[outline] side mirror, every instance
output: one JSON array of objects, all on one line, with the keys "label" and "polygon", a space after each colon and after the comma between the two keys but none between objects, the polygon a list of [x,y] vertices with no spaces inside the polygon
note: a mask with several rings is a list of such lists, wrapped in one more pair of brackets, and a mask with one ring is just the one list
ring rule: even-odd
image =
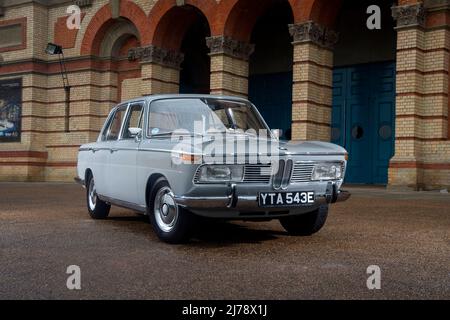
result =
[{"label": "side mirror", "polygon": [[277,140],[279,140],[282,134],[282,131],[279,129],[272,129],[271,132],[273,137]]},{"label": "side mirror", "polygon": [[141,137],[142,133],[142,129],[141,128],[129,127],[128,130],[130,137],[135,138],[137,140],[139,140]]}]

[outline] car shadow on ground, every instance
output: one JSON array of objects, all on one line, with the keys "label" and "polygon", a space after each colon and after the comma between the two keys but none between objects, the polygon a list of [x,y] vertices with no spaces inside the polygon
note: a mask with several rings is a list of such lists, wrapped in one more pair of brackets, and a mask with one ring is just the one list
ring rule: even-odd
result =
[{"label": "car shadow on ground", "polygon": [[256,244],[268,241],[275,240],[280,236],[286,236],[287,233],[275,230],[267,229],[253,229],[251,225],[247,226],[241,225],[236,222],[216,221],[203,223],[198,227],[197,227],[189,244],[189,245],[194,246],[208,247],[217,246],[225,246],[245,243]]},{"label": "car shadow on ground", "polygon": [[137,214],[134,216],[111,216],[107,218],[108,221],[127,222],[147,222],[147,217],[143,215],[137,215]]},{"label": "car shadow on ground", "polygon": [[[230,221],[206,219],[200,219],[192,232],[192,238],[184,245],[199,247],[209,247],[233,245],[245,243],[256,244],[268,241],[275,240],[280,236],[288,236],[287,232],[268,229],[253,229],[252,224],[246,225],[242,225],[236,221]],[[109,217],[104,221],[119,227],[128,229],[135,233],[145,233],[145,235],[151,235],[152,240],[158,241],[154,231],[146,216],[140,215],[120,215],[116,214]]]}]

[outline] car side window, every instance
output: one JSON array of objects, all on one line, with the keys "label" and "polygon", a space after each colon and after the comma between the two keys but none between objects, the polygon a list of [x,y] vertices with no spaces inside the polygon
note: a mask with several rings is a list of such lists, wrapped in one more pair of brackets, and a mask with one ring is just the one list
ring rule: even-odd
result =
[{"label": "car side window", "polygon": [[107,131],[106,137],[106,141],[111,141],[116,140],[119,138],[121,126],[126,112],[127,107],[128,106],[124,105],[119,107],[116,111],[110,124]]},{"label": "car side window", "polygon": [[139,104],[132,104],[130,107],[128,115],[124,125],[123,134],[122,138],[125,139],[132,139],[128,130],[130,127],[133,128],[142,128],[142,121],[143,117],[142,115],[143,107],[142,103],[137,103]]}]

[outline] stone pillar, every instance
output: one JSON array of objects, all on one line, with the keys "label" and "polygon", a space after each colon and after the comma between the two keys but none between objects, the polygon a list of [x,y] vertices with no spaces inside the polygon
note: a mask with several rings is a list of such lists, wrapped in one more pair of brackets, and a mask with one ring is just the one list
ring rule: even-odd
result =
[{"label": "stone pillar", "polygon": [[211,64],[211,76],[210,80],[211,94],[240,96],[243,97],[248,97],[249,56],[254,52],[254,45],[232,39],[226,36],[214,36],[207,38],[207,44],[210,50]]},{"label": "stone pillar", "polygon": [[427,189],[446,188],[450,187],[450,145],[448,128],[449,106],[448,94],[449,88],[450,35],[448,17],[450,10],[450,0],[428,0],[421,3],[401,5],[393,8],[393,15],[397,22],[398,39],[397,44],[397,90],[396,113],[396,142],[395,155],[391,160],[389,174],[389,183],[390,187],[407,186],[416,189]]},{"label": "stone pillar", "polygon": [[137,59],[141,61],[142,73],[142,79],[141,94],[144,95],[168,93],[179,93],[180,66],[184,58],[182,53],[167,50],[151,45],[150,46],[130,49],[128,55],[128,59],[132,61]]},{"label": "stone pillar", "polygon": [[311,21],[303,23],[290,25],[289,27],[293,42],[294,49],[293,74],[292,138],[296,140],[315,140],[330,141],[331,114],[332,102],[332,79],[333,57],[332,47],[337,41],[337,33],[327,29]]},{"label": "stone pillar", "polygon": [[442,74],[429,73],[437,61],[430,57],[431,52],[427,51],[427,46],[433,45],[427,41],[425,29],[425,10],[421,4],[397,6],[392,8],[393,16],[397,21],[397,64],[396,93],[395,156],[391,159],[389,171],[389,187],[399,186],[417,189],[421,186],[423,180],[421,167],[422,155],[422,143],[430,139],[442,137],[442,122],[430,116],[439,112],[439,106],[447,103],[447,98],[439,94],[433,94],[435,90],[441,91],[436,86],[442,79]]}]

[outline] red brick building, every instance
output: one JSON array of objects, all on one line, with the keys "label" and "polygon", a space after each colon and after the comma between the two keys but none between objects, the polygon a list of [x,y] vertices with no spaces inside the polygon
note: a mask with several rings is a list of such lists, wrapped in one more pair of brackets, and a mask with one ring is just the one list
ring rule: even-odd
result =
[{"label": "red brick building", "polygon": [[[345,146],[350,152],[349,182],[420,188],[450,187],[449,65],[450,39],[450,1],[430,0],[369,1],[363,0],[80,0],[1,0],[0,5],[0,180],[71,180],[75,174],[76,156],[79,145],[96,139],[101,126],[111,107],[122,100],[148,94],[181,92],[186,93],[208,93],[247,96],[257,105],[272,127],[284,129],[295,139],[315,139],[335,142]],[[44,50],[49,41],[63,46],[70,85],[70,104],[63,88],[58,57],[47,55]],[[81,8],[80,29],[67,29],[67,7],[75,3]],[[381,29],[369,29],[366,24],[373,11],[366,11],[375,2],[381,10]]]}]

